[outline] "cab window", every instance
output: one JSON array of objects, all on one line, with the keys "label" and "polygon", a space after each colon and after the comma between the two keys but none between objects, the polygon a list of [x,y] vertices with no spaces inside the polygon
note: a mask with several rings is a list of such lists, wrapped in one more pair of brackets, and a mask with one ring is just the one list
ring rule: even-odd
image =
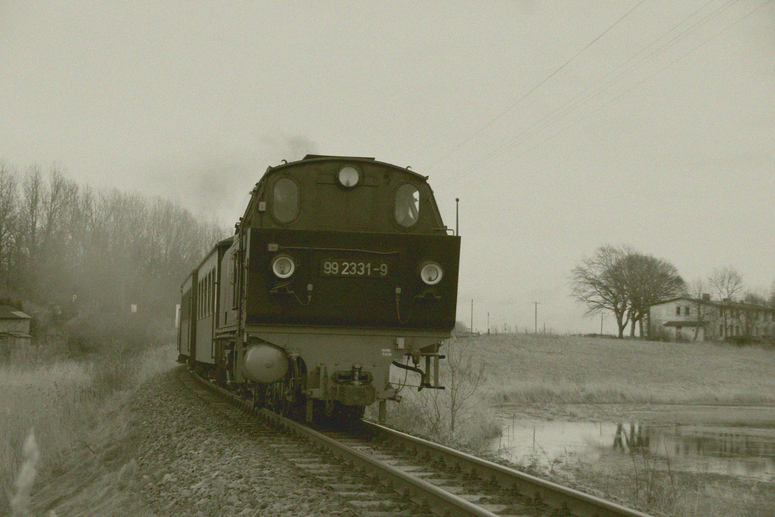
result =
[{"label": "cab window", "polygon": [[297,183],[289,178],[282,178],[275,183],[273,195],[273,215],[280,223],[287,223],[296,219],[299,214],[299,189]]},{"label": "cab window", "polygon": [[409,227],[413,225],[418,221],[419,213],[419,192],[417,188],[410,184],[403,184],[396,190],[395,218],[398,223],[405,227]]}]

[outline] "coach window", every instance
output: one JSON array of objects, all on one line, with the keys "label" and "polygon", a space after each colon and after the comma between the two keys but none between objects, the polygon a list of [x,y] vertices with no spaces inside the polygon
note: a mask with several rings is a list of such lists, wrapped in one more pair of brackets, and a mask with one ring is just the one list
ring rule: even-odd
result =
[{"label": "coach window", "polygon": [[418,221],[419,213],[419,193],[416,187],[410,184],[403,184],[396,190],[395,218],[398,223],[405,227],[409,227],[413,225]]},{"label": "coach window", "polygon": [[299,189],[297,183],[293,180],[286,177],[279,180],[275,183],[273,197],[273,215],[280,223],[287,223],[296,219],[299,214]]}]

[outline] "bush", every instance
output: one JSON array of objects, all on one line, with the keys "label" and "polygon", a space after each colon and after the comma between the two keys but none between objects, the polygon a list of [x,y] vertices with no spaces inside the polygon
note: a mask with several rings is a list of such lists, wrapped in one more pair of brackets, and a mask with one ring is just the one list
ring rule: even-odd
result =
[{"label": "bush", "polygon": [[174,332],[171,325],[166,325],[162,322],[137,314],[126,314],[124,315],[93,315],[72,320],[65,325],[68,349],[73,356],[80,357],[96,354],[105,355],[130,355],[139,353],[149,348],[167,343],[174,339]]}]

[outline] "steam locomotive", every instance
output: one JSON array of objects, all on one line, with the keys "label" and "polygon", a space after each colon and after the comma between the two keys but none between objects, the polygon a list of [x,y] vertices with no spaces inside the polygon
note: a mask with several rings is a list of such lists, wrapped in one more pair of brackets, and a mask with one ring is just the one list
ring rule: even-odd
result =
[{"label": "steam locomotive", "polygon": [[455,323],[460,238],[444,225],[427,178],[413,171],[369,158],[308,155],[301,160],[269,168],[253,189],[247,208],[235,227],[235,235],[219,242],[182,283],[178,339],[179,361],[219,384],[241,394],[256,406],[284,413],[296,412],[310,421],[319,417],[361,417],[367,405],[379,403],[379,419],[385,421],[387,400],[400,400],[399,389],[390,380],[391,365],[418,375],[419,388],[439,388],[440,343],[449,337]]}]

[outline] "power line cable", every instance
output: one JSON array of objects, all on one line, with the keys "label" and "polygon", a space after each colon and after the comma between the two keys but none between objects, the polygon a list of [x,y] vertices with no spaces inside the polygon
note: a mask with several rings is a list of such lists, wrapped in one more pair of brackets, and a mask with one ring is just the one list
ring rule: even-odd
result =
[{"label": "power line cable", "polygon": [[426,170],[431,170],[437,165],[481,133],[505,115],[542,86],[577,58],[618,24],[644,3],[647,0],[642,0],[589,43],[582,49],[567,61],[511,105],[470,135],[440,158],[428,166]]},{"label": "power line cable", "polygon": [[718,16],[740,0],[731,0],[706,16],[645,57],[644,59],[628,68],[596,89],[599,84],[629,63],[705,8],[713,0],[709,0],[704,6],[696,10],[644,48],[587,88],[584,92],[579,94],[522,132],[514,138],[495,149],[482,158],[486,160],[501,155],[539,133],[543,130],[567,116],[583,104],[597,97],[609,88],[693,33],[711,20]]},{"label": "power line cable", "polygon": [[656,72],[647,77],[596,109],[590,113],[575,121],[555,134],[551,135],[534,146],[517,155],[519,157],[538,148],[550,140],[574,127],[581,122],[615,102],[650,80],[708,43],[731,28],[749,17],[762,8],[771,3],[775,0],[766,0],[765,2],[734,22],[724,28],[689,51],[680,56]]}]

